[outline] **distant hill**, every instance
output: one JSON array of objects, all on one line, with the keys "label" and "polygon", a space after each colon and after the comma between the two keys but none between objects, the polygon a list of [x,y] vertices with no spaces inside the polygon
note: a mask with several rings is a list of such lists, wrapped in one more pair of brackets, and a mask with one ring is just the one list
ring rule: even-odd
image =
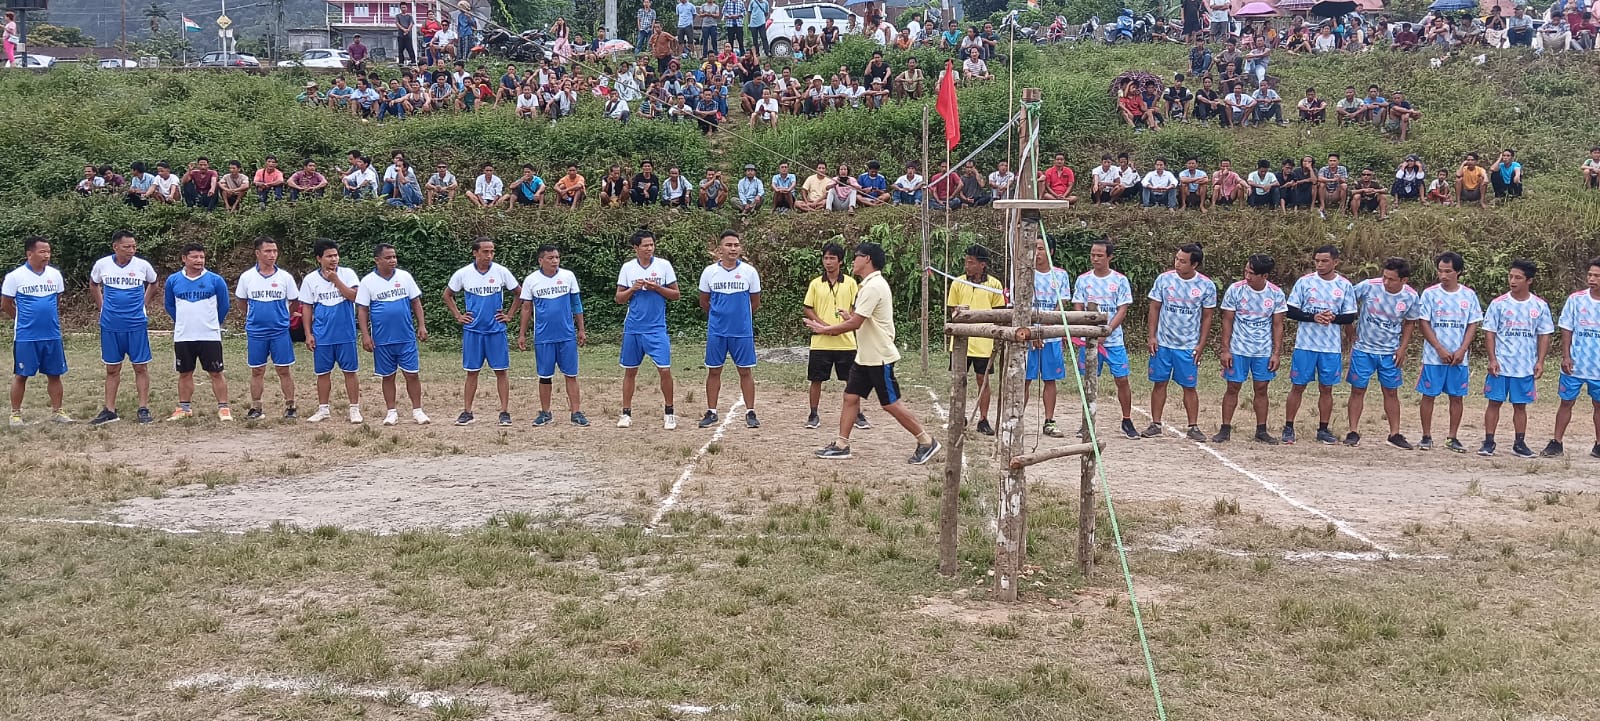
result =
[{"label": "distant hill", "polygon": [[[114,44],[120,38],[122,30],[122,0],[50,0],[47,21],[53,24],[79,28],[103,45]],[[203,30],[195,40],[197,45],[205,45],[208,39],[215,37],[217,10],[221,3],[217,0],[174,0],[156,3],[166,12],[167,20],[162,21],[163,29],[178,28],[184,15],[201,25]],[[229,14],[238,37],[259,37],[272,32],[276,11],[269,0],[239,0],[230,3]],[[319,27],[325,23],[326,3],[321,0],[283,0],[284,22],[286,28]],[[151,5],[150,0],[126,0],[127,34],[130,40],[144,39],[150,35],[149,20],[144,13]]]}]

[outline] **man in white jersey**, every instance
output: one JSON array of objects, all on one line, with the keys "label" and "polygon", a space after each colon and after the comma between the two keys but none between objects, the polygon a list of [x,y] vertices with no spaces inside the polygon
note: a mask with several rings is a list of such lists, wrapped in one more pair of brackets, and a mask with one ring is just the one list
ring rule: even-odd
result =
[{"label": "man in white jersey", "polygon": [[374,249],[374,270],[360,280],[355,300],[358,326],[363,348],[373,354],[374,373],[381,378],[386,410],[383,426],[394,426],[398,423],[396,372],[404,374],[414,421],[421,426],[431,422],[422,409],[418,344],[428,339],[420,290],[411,275],[397,267],[397,253],[392,245],[380,243]]},{"label": "man in white jersey", "polygon": [[308,418],[308,422],[321,422],[331,416],[332,372],[336,366],[342,371],[348,402],[348,419],[351,424],[363,423],[360,407],[359,364],[354,302],[360,280],[354,270],[340,265],[340,251],[337,243],[328,239],[317,239],[313,245],[313,255],[318,267],[302,280],[299,295],[307,348],[312,352],[318,402],[317,411]]},{"label": "man in white jersey", "polygon": [[1553,436],[1541,455],[1548,457],[1560,457],[1564,452],[1562,442],[1579,395],[1586,390],[1592,404],[1595,440],[1589,456],[1600,459],[1600,256],[1587,261],[1586,288],[1570,295],[1564,304],[1558,323],[1563,332],[1562,361],[1558,392],[1561,402],[1556,416]]},{"label": "man in white jersey", "polygon": [[558,367],[564,377],[571,423],[583,428],[590,424],[581,410],[578,376],[578,348],[587,342],[583,306],[576,276],[570,271],[560,267],[560,251],[555,245],[543,245],[537,251],[539,268],[524,279],[521,292],[513,303],[512,314],[519,318],[518,349],[524,351],[528,349],[527,334],[530,321],[534,321],[534,341],[536,372],[538,378],[540,410],[532,424],[538,428],[554,421],[550,410],[553,392],[553,378]]},{"label": "man in white jersey", "polygon": [[1222,423],[1212,442],[1226,442],[1231,439],[1232,423],[1242,385],[1247,380],[1252,380],[1254,393],[1253,404],[1256,420],[1255,441],[1276,446],[1280,441],[1267,430],[1268,388],[1280,366],[1287,300],[1283,291],[1268,280],[1275,267],[1275,260],[1269,255],[1257,254],[1248,257],[1242,279],[1228,288],[1221,303],[1222,314],[1219,359],[1227,386],[1222,403]]},{"label": "man in white jersey", "polygon": [[1420,451],[1433,449],[1432,424],[1435,399],[1442,393],[1449,397],[1449,429],[1444,448],[1463,454],[1468,449],[1457,439],[1470,380],[1470,368],[1467,361],[1468,349],[1483,319],[1482,303],[1474,290],[1460,283],[1460,276],[1464,269],[1464,260],[1460,254],[1448,251],[1435,257],[1438,283],[1425,289],[1420,296],[1419,328],[1424,340],[1422,359],[1423,365],[1417,383],[1422,436],[1417,446]]},{"label": "man in white jersey", "polygon": [[622,407],[617,426],[624,429],[631,425],[631,406],[639,368],[646,356],[650,357],[658,372],[664,404],[664,429],[673,430],[677,425],[673,404],[673,381],[671,373],[671,342],[666,330],[666,315],[667,303],[681,299],[681,294],[672,265],[665,259],[655,257],[655,235],[647,229],[641,229],[630,240],[637,257],[623,264],[616,283],[615,302],[627,306],[619,362],[624,371],[622,390]]},{"label": "man in white jersey", "polygon": [[212,391],[217,403],[219,421],[233,421],[228,401],[228,390],[224,373],[224,359],[221,338],[221,326],[230,309],[229,293],[225,280],[206,268],[206,251],[203,245],[191,242],[181,249],[182,271],[168,276],[164,284],[164,308],[173,321],[173,336],[178,403],[168,421],[184,420],[193,416],[194,373],[197,366],[205,370],[210,377]]},{"label": "man in white jersey", "polygon": [[[498,398],[498,426],[507,427],[513,424],[509,408],[509,338],[506,325],[511,319],[505,308],[505,295],[519,288],[519,282],[507,268],[495,262],[495,242],[485,237],[477,237],[472,244],[473,262],[455,272],[443,294],[446,307],[463,328],[462,345],[463,368],[467,372],[463,390],[463,410],[455,421],[457,426],[468,425],[476,421],[472,411],[477,390],[479,373],[486,364],[495,375]],[[457,303],[456,297],[458,293],[463,295],[464,312]]]},{"label": "man in white jersey", "polygon": [[[1045,340],[1031,341],[1027,352],[1025,398],[1031,396],[1031,382],[1041,380],[1045,420],[1042,429],[1044,435],[1055,438],[1064,437],[1054,418],[1058,393],[1057,382],[1065,377],[1065,345],[1059,337]],[[1062,310],[1071,299],[1070,276],[1065,270],[1053,266],[1051,251],[1045,239],[1040,237],[1036,242],[1033,269],[1033,309],[1051,312]]]},{"label": "man in white jersey", "polygon": [[102,360],[106,367],[105,395],[103,409],[91,422],[95,427],[120,420],[116,407],[124,359],[133,365],[138,402],[137,421],[141,424],[151,423],[154,419],[148,407],[150,385],[149,366],[152,356],[149,340],[147,307],[160,292],[156,272],[149,262],[137,256],[137,240],[130,230],[117,230],[112,237],[113,254],[97,261],[90,273],[91,291],[100,310],[100,333]]},{"label": "man in white jersey", "polygon": [[1355,447],[1360,441],[1359,427],[1367,388],[1373,375],[1377,375],[1382,390],[1384,411],[1389,425],[1388,445],[1403,450],[1412,450],[1412,446],[1399,431],[1400,409],[1398,390],[1402,382],[1404,362],[1417,319],[1421,314],[1419,294],[1408,283],[1412,268],[1404,258],[1392,257],[1385,260],[1381,277],[1366,280],[1354,287],[1359,310],[1347,381],[1351,387],[1347,410],[1350,430],[1343,441],[1346,446]]},{"label": "man in white jersey", "polygon": [[1496,451],[1495,434],[1502,405],[1508,401],[1513,404],[1514,455],[1531,459],[1535,454],[1525,444],[1526,406],[1536,399],[1535,383],[1541,376],[1554,329],[1554,322],[1547,303],[1529,290],[1538,268],[1531,260],[1514,260],[1508,273],[1508,292],[1491,302],[1485,314],[1483,326],[1488,367],[1484,393],[1487,400],[1484,421],[1485,437],[1477,454],[1491,457]]},{"label": "man in white jersey", "polygon": [[706,391],[707,411],[699,423],[701,429],[719,423],[717,406],[721,383],[721,370],[730,355],[737,368],[744,405],[746,427],[758,428],[760,424],[754,409],[755,389],[752,370],[757,362],[754,343],[753,315],[761,303],[760,277],[755,268],[741,260],[742,248],[741,238],[735,231],[722,232],[715,254],[718,261],[704,268],[698,284],[700,309],[708,315],[708,326],[705,362],[707,369]]},{"label": "man in white jersey", "polygon": [[1074,310],[1085,310],[1089,304],[1094,304],[1097,310],[1110,316],[1107,325],[1110,334],[1098,344],[1097,375],[1109,368],[1113,376],[1122,415],[1120,430],[1126,438],[1135,440],[1141,437],[1131,418],[1131,403],[1130,368],[1125,345],[1123,326],[1132,301],[1131,285],[1126,276],[1110,267],[1116,249],[1112,241],[1102,238],[1092,242],[1089,252],[1091,270],[1079,276],[1074,288],[1072,297]]},{"label": "man in white jersey", "polygon": [[1185,244],[1174,254],[1173,269],[1159,275],[1147,296],[1150,301],[1147,318],[1149,363],[1149,379],[1153,385],[1150,402],[1152,421],[1140,435],[1147,437],[1159,436],[1163,431],[1162,420],[1168,383],[1175,380],[1183,389],[1183,401],[1188,423],[1186,438],[1197,441],[1208,440],[1198,426],[1199,401],[1196,389],[1198,360],[1206,344],[1217,301],[1217,289],[1214,281],[1199,272],[1203,259],[1203,250],[1200,244]]},{"label": "man in white jersey", "polygon": [[64,388],[61,379],[68,371],[59,319],[59,296],[65,290],[64,280],[58,269],[50,265],[51,245],[45,238],[35,236],[25,239],[26,262],[5,276],[0,294],[0,312],[14,321],[14,373],[10,390],[11,409],[10,427],[24,426],[21,410],[28,379],[39,373],[47,376],[47,391],[54,421],[71,424],[74,420],[62,409]]},{"label": "man in white jersey", "polygon": [[1333,389],[1341,380],[1344,350],[1357,316],[1353,285],[1337,271],[1340,253],[1337,247],[1325,244],[1314,251],[1314,272],[1303,276],[1296,281],[1288,297],[1288,319],[1296,321],[1298,325],[1291,365],[1291,390],[1286,400],[1282,443],[1291,445],[1297,441],[1294,424],[1307,386],[1315,379],[1319,385],[1317,441],[1330,446],[1339,441],[1329,428],[1333,407]]},{"label": "man in white jersey", "polygon": [[290,337],[291,301],[299,297],[298,287],[291,273],[277,266],[278,244],[272,237],[262,236],[253,241],[256,264],[242,274],[235,288],[235,296],[246,303],[247,362],[251,369],[250,404],[246,420],[263,419],[262,400],[266,367],[270,361],[275,368],[285,404],[283,419],[296,419],[295,388],[291,367],[295,361],[293,341]]}]

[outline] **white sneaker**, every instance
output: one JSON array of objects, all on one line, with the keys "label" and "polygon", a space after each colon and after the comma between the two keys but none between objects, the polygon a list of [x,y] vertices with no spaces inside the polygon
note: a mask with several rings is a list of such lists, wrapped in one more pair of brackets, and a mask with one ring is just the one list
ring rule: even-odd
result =
[{"label": "white sneaker", "polygon": [[631,426],[631,415],[627,414],[622,414],[617,421],[617,428],[627,428]]},{"label": "white sneaker", "polygon": [[677,421],[675,415],[669,414],[664,416],[664,430],[675,430],[677,426]]},{"label": "white sneaker", "polygon": [[396,409],[390,409],[386,412],[383,422],[382,420],[382,425],[387,426],[395,426],[398,422],[398,414]]},{"label": "white sneaker", "polygon": [[412,414],[415,422],[420,425],[425,425],[430,423],[429,417],[419,408],[414,408]]},{"label": "white sneaker", "polygon": [[315,413],[305,420],[310,423],[315,423],[323,421],[329,418],[331,414],[329,405],[319,405]]},{"label": "white sneaker", "polygon": [[348,409],[348,414],[349,422],[353,424],[361,424],[364,420],[360,410],[358,406],[350,406]]}]

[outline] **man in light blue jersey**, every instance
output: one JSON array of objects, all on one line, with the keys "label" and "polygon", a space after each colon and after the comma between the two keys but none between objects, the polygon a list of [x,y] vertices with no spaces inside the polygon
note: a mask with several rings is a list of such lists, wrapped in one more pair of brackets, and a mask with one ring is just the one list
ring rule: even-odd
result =
[{"label": "man in light blue jersey", "polygon": [[732,230],[723,232],[715,253],[717,261],[703,269],[698,286],[700,308],[709,316],[705,362],[708,371],[706,383],[707,411],[699,423],[701,429],[719,423],[717,410],[722,367],[730,355],[737,368],[744,405],[746,427],[757,429],[760,425],[754,406],[755,390],[752,370],[757,362],[754,343],[753,314],[760,307],[761,293],[760,277],[755,268],[741,260],[742,244],[740,236]]},{"label": "man in light blue jersey", "polygon": [[1131,285],[1126,276],[1110,268],[1115,251],[1114,242],[1102,238],[1091,243],[1089,254],[1091,270],[1079,276],[1074,288],[1072,297],[1074,310],[1085,310],[1089,304],[1094,304],[1097,310],[1110,316],[1107,325],[1110,334],[1099,344],[1097,374],[1109,368],[1113,376],[1122,415],[1120,430],[1126,438],[1135,440],[1141,437],[1131,418],[1132,395],[1129,379],[1130,369],[1125,344],[1123,326],[1132,301]]},{"label": "man in light blue jersey", "polygon": [[66,287],[60,271],[49,264],[52,245],[44,238],[35,236],[25,239],[26,262],[6,275],[0,293],[0,312],[15,322],[13,351],[14,373],[10,390],[11,409],[10,427],[25,425],[21,411],[28,379],[41,372],[47,376],[47,391],[54,421],[60,423],[75,422],[62,408],[64,388],[61,379],[68,371],[59,319],[59,297]]},{"label": "man in light blue jersey", "polygon": [[427,340],[428,335],[419,287],[409,273],[398,268],[396,250],[391,244],[379,243],[374,250],[374,270],[360,280],[355,300],[358,327],[363,348],[373,354],[374,373],[382,379],[382,391],[386,405],[383,426],[395,426],[398,421],[396,372],[403,373],[415,423],[425,425],[431,421],[422,408],[418,344]]},{"label": "man in light blue jersey", "polygon": [[1212,442],[1226,442],[1231,439],[1232,423],[1242,385],[1247,380],[1253,381],[1253,408],[1257,420],[1254,440],[1269,445],[1277,445],[1280,441],[1267,430],[1268,388],[1280,366],[1287,298],[1283,291],[1268,279],[1275,268],[1275,261],[1270,255],[1256,254],[1249,257],[1244,267],[1243,278],[1229,287],[1221,303],[1222,314],[1219,359],[1227,386],[1222,403],[1222,423]]},{"label": "man in light blue jersey", "polygon": [[90,422],[94,427],[120,421],[116,408],[124,359],[132,363],[138,400],[137,420],[141,425],[155,421],[148,407],[150,386],[149,366],[152,356],[149,340],[147,307],[160,292],[156,272],[149,262],[137,256],[137,240],[130,230],[117,230],[112,237],[113,254],[97,261],[90,271],[91,291],[100,310],[100,333],[102,360],[106,368],[105,396],[102,411]]},{"label": "man in light blue jersey", "polygon": [[658,370],[664,405],[663,427],[672,431],[677,425],[673,403],[673,381],[671,373],[671,342],[666,329],[667,303],[679,300],[681,296],[673,266],[666,259],[654,257],[656,238],[649,229],[641,229],[630,240],[637,257],[623,264],[616,283],[615,302],[627,306],[619,362],[624,371],[622,390],[622,407],[617,426],[624,429],[631,425],[631,404],[636,385],[638,369],[647,355]]},{"label": "man in light blue jersey", "polygon": [[[475,419],[472,410],[477,390],[479,373],[485,364],[494,372],[499,403],[498,426],[507,427],[513,424],[509,408],[509,341],[506,324],[511,319],[505,308],[505,294],[519,288],[519,283],[508,269],[494,261],[496,243],[485,237],[478,237],[472,242],[473,262],[453,274],[443,295],[447,308],[463,327],[462,349],[463,365],[466,375],[463,391],[463,409],[456,421],[457,426],[470,425]],[[458,305],[456,297],[458,293],[463,295],[464,312]]]},{"label": "man in light blue jersey", "polygon": [[182,271],[168,276],[164,284],[164,309],[173,320],[173,336],[178,403],[168,420],[175,421],[193,417],[192,400],[196,366],[203,368],[209,375],[220,421],[229,422],[233,420],[229,405],[220,328],[230,309],[229,289],[221,276],[207,269],[205,246],[192,242],[181,249]]},{"label": "man in light blue jersey", "polygon": [[263,419],[262,401],[266,366],[270,361],[275,368],[285,404],[283,418],[289,420],[297,418],[294,381],[290,370],[295,361],[293,341],[290,337],[291,314],[290,301],[298,298],[298,287],[292,275],[277,265],[279,245],[272,237],[262,236],[253,241],[256,264],[242,274],[235,288],[235,296],[246,303],[247,362],[251,369],[250,406],[246,416],[247,421]]},{"label": "man in light blue jersey", "polygon": [[313,255],[318,267],[302,280],[299,297],[307,348],[312,352],[319,408],[306,420],[319,423],[331,416],[332,373],[335,367],[342,371],[348,402],[348,418],[350,423],[359,424],[364,420],[360,410],[359,363],[354,302],[360,280],[354,270],[340,265],[340,251],[337,243],[328,239],[317,239],[313,245]]},{"label": "man in light blue jersey", "polygon": [[1317,441],[1329,445],[1339,442],[1329,427],[1333,408],[1333,388],[1340,382],[1345,345],[1350,340],[1357,314],[1353,285],[1337,271],[1340,253],[1334,245],[1323,245],[1314,251],[1315,271],[1298,279],[1289,293],[1287,318],[1299,323],[1291,363],[1291,390],[1286,400],[1282,443],[1293,444],[1297,439],[1294,425],[1307,385],[1315,380],[1319,385]]},{"label": "man in light blue jersey", "polygon": [[1412,265],[1404,258],[1392,257],[1385,260],[1380,278],[1369,279],[1355,286],[1355,295],[1359,311],[1347,380],[1351,387],[1347,408],[1350,430],[1343,441],[1346,446],[1355,447],[1360,442],[1359,425],[1364,408],[1364,398],[1371,379],[1376,374],[1382,389],[1384,411],[1389,425],[1388,445],[1403,450],[1413,450],[1412,446],[1400,432],[1400,406],[1398,391],[1403,379],[1404,362],[1417,319],[1421,317],[1420,296],[1408,283]]},{"label": "man in light blue jersey", "polygon": [[1513,404],[1514,455],[1531,459],[1535,454],[1525,444],[1526,406],[1536,399],[1535,383],[1541,376],[1554,329],[1554,322],[1547,302],[1531,292],[1531,283],[1537,272],[1537,266],[1530,260],[1514,260],[1508,273],[1508,292],[1492,301],[1485,315],[1483,326],[1488,366],[1484,392],[1487,401],[1484,420],[1485,437],[1477,454],[1490,457],[1496,453],[1495,434],[1502,405],[1508,401]]},{"label": "man in light blue jersey", "polygon": [[543,245],[537,251],[539,269],[525,277],[519,297],[513,302],[513,314],[519,317],[518,349],[526,351],[528,347],[527,336],[530,321],[534,322],[534,350],[539,389],[540,410],[533,422],[536,427],[549,424],[553,419],[550,409],[553,392],[553,379],[558,366],[565,379],[565,387],[569,402],[570,422],[584,428],[590,424],[581,410],[578,377],[578,347],[586,344],[584,311],[576,276],[570,271],[560,267],[560,251],[555,245]]},{"label": "man in light blue jersey", "polygon": [[1563,330],[1562,361],[1558,391],[1561,402],[1556,416],[1553,436],[1541,455],[1548,457],[1558,457],[1564,454],[1563,439],[1579,395],[1586,391],[1592,403],[1595,441],[1589,456],[1600,459],[1600,256],[1587,261],[1586,288],[1570,295],[1563,306],[1558,326]]},{"label": "man in light blue jersey", "polygon": [[1417,382],[1422,437],[1417,445],[1418,450],[1433,449],[1432,424],[1435,399],[1443,393],[1449,397],[1449,429],[1444,448],[1460,454],[1468,449],[1457,439],[1470,380],[1470,368],[1467,361],[1468,349],[1483,319],[1482,304],[1476,292],[1459,281],[1466,264],[1460,254],[1448,251],[1435,257],[1437,283],[1423,291],[1419,300],[1420,314],[1417,322],[1424,341],[1422,358],[1423,366]]},{"label": "man in light blue jersey", "polygon": [[[1065,377],[1065,345],[1060,338],[1031,341],[1027,352],[1025,398],[1031,397],[1031,383],[1036,380],[1042,381],[1042,396],[1045,418],[1041,433],[1052,438],[1064,437],[1054,418],[1058,393],[1057,382]],[[1065,270],[1053,266],[1051,251],[1044,237],[1036,240],[1033,270],[1034,293],[1033,298],[1033,309],[1050,312],[1062,310],[1071,299],[1070,276]]]},{"label": "man in light blue jersey", "polygon": [[1159,436],[1163,431],[1162,419],[1169,381],[1176,381],[1183,389],[1183,401],[1188,423],[1186,438],[1197,441],[1208,440],[1198,426],[1199,403],[1196,389],[1198,360],[1206,344],[1217,301],[1216,283],[1199,271],[1203,261],[1203,248],[1198,244],[1187,244],[1175,251],[1173,269],[1159,275],[1147,296],[1150,302],[1147,319],[1149,363],[1149,379],[1153,385],[1150,402],[1152,421],[1140,435],[1147,437]]}]

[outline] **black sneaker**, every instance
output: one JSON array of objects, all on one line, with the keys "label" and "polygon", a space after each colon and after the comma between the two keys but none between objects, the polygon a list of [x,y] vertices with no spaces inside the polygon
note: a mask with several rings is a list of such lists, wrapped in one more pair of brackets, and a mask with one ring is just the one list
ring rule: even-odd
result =
[{"label": "black sneaker", "polygon": [[1198,426],[1190,425],[1185,433],[1185,437],[1193,441],[1200,442],[1205,442],[1207,438],[1204,433],[1200,430]]},{"label": "black sneaker", "polygon": [[1496,443],[1491,440],[1484,440],[1476,454],[1482,456],[1491,456],[1495,455],[1496,449]]},{"label": "black sneaker", "polygon": [[90,422],[90,426],[100,426],[116,422],[120,420],[119,415],[113,410],[103,408]]},{"label": "black sneaker", "polygon": [[1413,446],[1408,441],[1403,434],[1395,434],[1387,437],[1386,442],[1389,446],[1402,450],[1413,450]]},{"label": "black sneaker", "polygon": [[814,452],[819,459],[843,460],[852,458],[852,454],[849,447],[841,448],[835,443],[830,443],[829,445]]},{"label": "black sneaker", "polygon": [[698,428],[707,428],[717,424],[719,420],[718,414],[714,411],[708,410],[698,424]]},{"label": "black sneaker", "polygon": [[264,414],[262,408],[252,407],[247,411],[246,416],[247,421],[259,420],[263,418]]},{"label": "black sneaker", "polygon": [[982,418],[978,423],[976,427],[977,432],[982,435],[991,436],[995,435],[995,431],[987,418]]},{"label": "black sneaker", "polygon": [[1120,428],[1122,433],[1126,438],[1135,440],[1141,437],[1131,419],[1124,418],[1121,422]]},{"label": "black sneaker", "polygon": [[553,422],[553,415],[548,411],[540,410],[542,411],[537,412],[535,419],[533,419],[532,425],[536,427],[541,427]]},{"label": "black sneaker", "polygon": [[820,425],[820,418],[818,413],[816,410],[812,410],[809,414],[804,426],[807,429],[817,429]]},{"label": "black sneaker", "polygon": [[864,413],[859,412],[853,424],[854,428],[860,430],[871,429],[871,424],[864,415]]},{"label": "black sneaker", "polygon": [[475,422],[475,416],[469,411],[464,411],[459,414],[455,422],[455,426],[464,426],[469,425]]},{"label": "black sneaker", "polygon": [[1351,430],[1345,437],[1343,441],[1343,445],[1350,447],[1358,447],[1360,440],[1360,434]]},{"label": "black sneaker", "polygon": [[1458,439],[1452,437],[1447,439],[1445,446],[1446,449],[1456,453],[1466,453],[1467,449]]},{"label": "black sneaker", "polygon": [[1336,445],[1340,442],[1335,435],[1329,430],[1325,429],[1319,429],[1316,433],[1316,440],[1320,443],[1327,445]]},{"label": "black sneaker", "polygon": [[754,410],[748,410],[745,415],[745,421],[748,428],[759,428],[761,425]]},{"label": "black sneaker", "polygon": [[1158,422],[1151,422],[1139,435],[1144,438],[1159,437],[1164,433],[1162,425]]},{"label": "black sneaker", "polygon": [[1043,435],[1053,438],[1061,438],[1065,436],[1059,429],[1054,420],[1048,420],[1043,424],[1042,431]]},{"label": "black sneaker", "polygon": [[1297,441],[1294,426],[1285,425],[1283,431],[1281,438],[1281,442],[1285,445],[1293,445]]},{"label": "black sneaker", "polygon": [[283,416],[284,420],[296,420],[298,417],[296,407],[290,406],[285,408]]},{"label": "black sneaker", "polygon": [[581,427],[587,427],[591,424],[583,412],[571,412],[570,421],[573,425]]},{"label": "black sneaker", "polygon": [[1278,438],[1273,436],[1269,431],[1263,430],[1258,430],[1253,439],[1257,442],[1273,446],[1279,445],[1281,442]]},{"label": "black sneaker", "polygon": [[942,448],[937,439],[931,439],[931,443],[925,446],[919,445],[908,460],[908,464],[921,465],[926,463]]},{"label": "black sneaker", "polygon": [[1212,443],[1222,443],[1231,441],[1231,433],[1232,429],[1231,425],[1223,424],[1220,427],[1218,432],[1210,438]]},{"label": "black sneaker", "polygon": [[503,427],[509,427],[513,425],[512,415],[506,411],[502,411],[498,413],[497,422],[498,426]]},{"label": "black sneaker", "polygon": [[1416,446],[1417,450],[1425,451],[1429,451],[1433,450],[1433,440],[1430,436],[1424,435],[1420,440]]},{"label": "black sneaker", "polygon": [[138,423],[142,425],[153,423],[155,420],[151,411],[147,408],[139,408],[136,417]]},{"label": "black sneaker", "polygon": [[1559,441],[1551,440],[1539,455],[1543,457],[1550,458],[1560,457],[1564,455],[1564,449],[1563,444]]},{"label": "black sneaker", "polygon": [[1600,443],[1596,443],[1591,449],[1590,456],[1594,458],[1600,459]]},{"label": "black sneaker", "polygon": [[1512,448],[1512,453],[1516,456],[1522,458],[1533,458],[1537,455],[1522,441],[1515,441]]}]

